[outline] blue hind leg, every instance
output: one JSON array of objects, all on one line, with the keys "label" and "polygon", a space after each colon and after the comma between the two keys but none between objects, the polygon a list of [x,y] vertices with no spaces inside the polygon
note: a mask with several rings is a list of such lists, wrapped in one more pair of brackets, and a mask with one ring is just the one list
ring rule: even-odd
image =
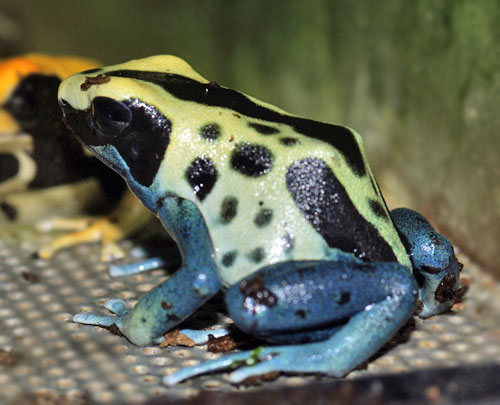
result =
[{"label": "blue hind leg", "polygon": [[460,287],[460,277],[459,273],[462,267],[456,259],[452,245],[447,238],[437,233],[432,226],[423,216],[412,210],[404,208],[400,208],[391,211],[391,217],[403,241],[406,246],[414,268],[414,275],[418,282],[420,290],[420,298],[423,304],[423,309],[420,313],[419,317],[427,317],[444,312],[449,309],[456,299],[461,297],[465,291]]},{"label": "blue hind leg", "polygon": [[[274,371],[320,373],[341,377],[378,351],[412,315],[416,306],[417,285],[409,270],[397,263],[321,262],[292,262],[268,266],[232,287],[226,294],[227,311],[240,329],[270,341],[292,344],[287,346],[277,346],[232,354],[197,366],[185,368],[163,380],[166,384],[171,385],[195,375],[225,368],[239,368],[230,375],[231,382],[239,382],[249,377]],[[312,343],[296,344],[302,342]]]}]

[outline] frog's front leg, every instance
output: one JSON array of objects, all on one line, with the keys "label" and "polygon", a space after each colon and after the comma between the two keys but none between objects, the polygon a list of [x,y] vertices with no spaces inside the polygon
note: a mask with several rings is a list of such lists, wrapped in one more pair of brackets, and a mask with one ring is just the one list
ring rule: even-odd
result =
[{"label": "frog's front leg", "polygon": [[223,368],[240,368],[230,375],[231,382],[239,382],[249,377],[273,371],[319,373],[340,377],[368,359],[387,342],[412,315],[415,309],[418,288],[410,270],[397,263],[363,263],[355,261],[330,262],[321,261],[317,262],[291,262],[272,265],[243,280],[228,291],[226,299],[229,314],[240,329],[269,341],[290,344],[289,346],[278,346],[238,353],[196,366],[184,369],[164,379],[165,383],[171,385],[195,375]]},{"label": "frog's front leg", "polygon": [[159,215],[166,228],[175,236],[184,259],[184,265],[167,280],[143,296],[132,310],[128,310],[123,302],[119,300],[111,300],[105,306],[118,316],[104,316],[100,317],[92,314],[78,314],[74,316],[73,321],[80,323],[108,326],[115,324],[124,335],[133,343],[139,345],[146,345],[158,342],[164,333],[192,314],[196,309],[219,291],[221,285],[212,256],[212,246],[205,224],[199,212],[191,202],[175,197],[169,197],[162,200],[162,205],[159,211]]},{"label": "frog's front leg", "polygon": [[432,226],[423,216],[412,210],[404,208],[399,208],[391,211],[391,217],[407,249],[414,268],[414,274],[420,288],[420,298],[424,306],[419,316],[424,318],[447,311],[456,300],[462,296],[465,291],[460,286],[460,273],[462,266],[457,260],[452,246],[447,238],[437,233]]}]

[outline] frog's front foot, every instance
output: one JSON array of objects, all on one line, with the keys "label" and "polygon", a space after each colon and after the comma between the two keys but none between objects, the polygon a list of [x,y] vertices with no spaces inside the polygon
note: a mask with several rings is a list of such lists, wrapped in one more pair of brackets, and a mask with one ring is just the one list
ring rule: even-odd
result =
[{"label": "frog's front foot", "polygon": [[144,346],[156,343],[160,343],[163,339],[163,336],[154,337],[151,328],[148,328],[147,320],[139,315],[140,326],[137,322],[137,316],[134,318],[134,311],[128,308],[123,300],[117,299],[113,299],[107,301],[103,306],[114,314],[101,316],[89,313],[80,313],[73,316],[73,322],[78,323],[105,327],[109,328],[115,325],[123,336],[124,336],[132,343],[139,346]]},{"label": "frog's front foot", "polygon": [[113,299],[107,301],[104,305],[104,307],[116,315],[102,316],[89,313],[83,313],[75,314],[72,319],[75,323],[85,324],[106,327],[108,328],[115,324],[120,331],[124,328],[125,322],[129,317],[131,312],[127,307],[125,301],[118,299]]}]

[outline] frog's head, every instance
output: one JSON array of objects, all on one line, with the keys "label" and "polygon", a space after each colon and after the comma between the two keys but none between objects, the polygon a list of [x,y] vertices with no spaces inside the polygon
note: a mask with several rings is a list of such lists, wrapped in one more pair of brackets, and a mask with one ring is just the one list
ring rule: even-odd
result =
[{"label": "frog's head", "polygon": [[90,70],[74,75],[63,81],[59,89],[59,102],[62,108],[66,122],[79,140],[93,152],[107,165],[124,177],[132,189],[150,209],[154,210],[155,197],[153,191],[155,178],[170,142],[173,122],[167,117],[175,115],[173,108],[165,98],[162,83],[173,80],[180,75],[198,80],[202,79],[181,59],[170,56],[157,56],[99,69]]}]

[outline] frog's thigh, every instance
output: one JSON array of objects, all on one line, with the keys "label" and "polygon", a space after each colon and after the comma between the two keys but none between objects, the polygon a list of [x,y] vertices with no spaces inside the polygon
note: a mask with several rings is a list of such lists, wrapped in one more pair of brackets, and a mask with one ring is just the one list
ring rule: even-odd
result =
[{"label": "frog's thigh", "polygon": [[394,333],[411,315],[415,310],[417,286],[409,270],[397,263],[380,262],[376,263],[366,263],[322,261],[320,262],[291,262],[268,266],[230,288],[226,295],[226,301],[229,313],[237,326],[246,332],[279,343],[291,343],[324,340],[344,327],[350,318],[363,311],[369,306],[391,299],[398,302],[387,311],[387,317],[400,319],[389,328]]}]

